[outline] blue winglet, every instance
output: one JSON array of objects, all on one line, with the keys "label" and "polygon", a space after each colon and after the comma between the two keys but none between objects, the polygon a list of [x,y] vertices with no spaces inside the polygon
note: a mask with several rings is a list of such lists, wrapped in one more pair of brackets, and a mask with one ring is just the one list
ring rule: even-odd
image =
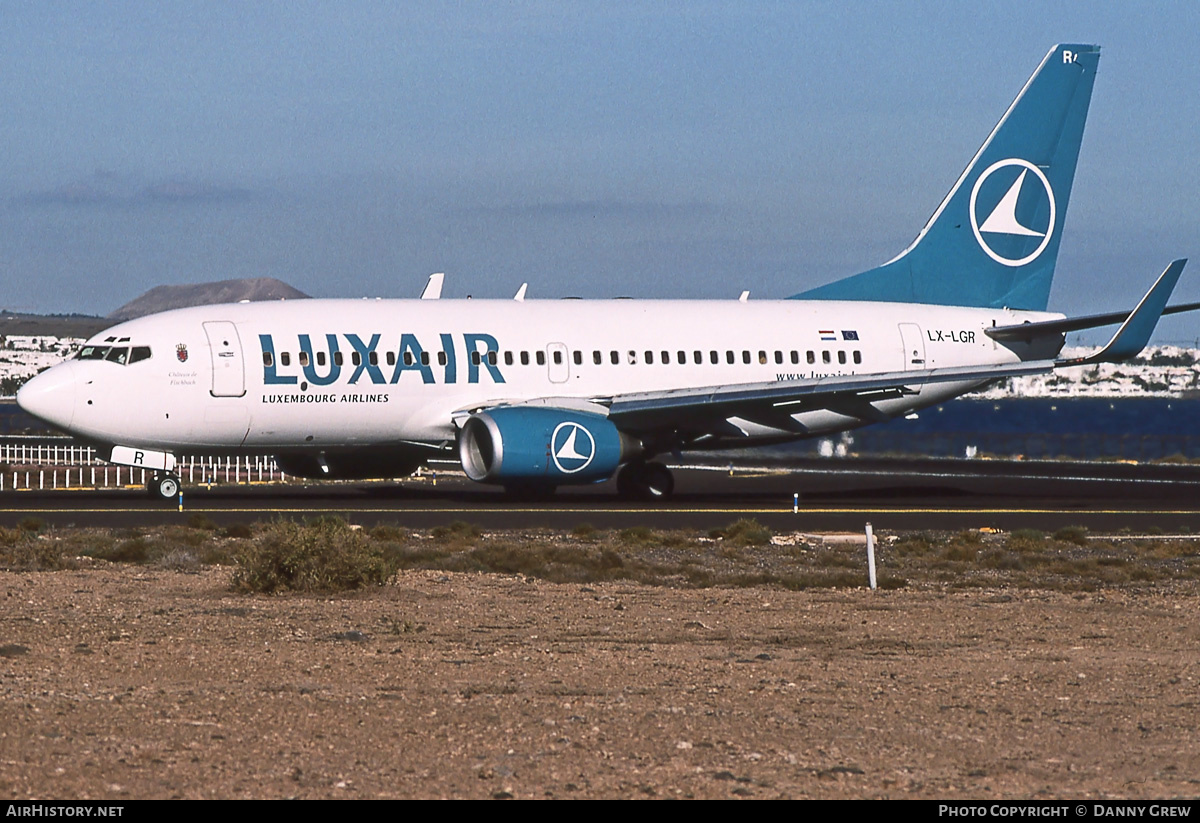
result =
[{"label": "blue winglet", "polygon": [[1187,260],[1180,259],[1172,262],[1164,271],[1104,348],[1088,357],[1074,360],[1059,361],[1057,365],[1081,365],[1103,362],[1117,362],[1129,359],[1139,354],[1148,342],[1166,306],[1168,300],[1180,277]]}]

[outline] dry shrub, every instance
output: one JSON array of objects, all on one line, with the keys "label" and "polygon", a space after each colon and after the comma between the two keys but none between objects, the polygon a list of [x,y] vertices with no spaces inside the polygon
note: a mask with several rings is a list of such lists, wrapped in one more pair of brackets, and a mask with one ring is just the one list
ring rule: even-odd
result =
[{"label": "dry shrub", "polygon": [[741,546],[761,546],[769,544],[773,534],[771,530],[752,518],[741,518],[723,529],[717,529],[710,533],[710,537],[723,540]]},{"label": "dry shrub", "polygon": [[12,529],[0,527],[0,569],[12,571],[47,571],[77,567],[74,559],[57,540],[39,539],[34,532],[23,528]]},{"label": "dry shrub", "polygon": [[232,583],[234,589],[245,592],[270,593],[285,590],[327,592],[342,591],[386,583],[395,573],[395,565],[383,550],[339,518],[321,517],[303,526],[287,520],[268,525],[255,539],[240,546],[235,555],[237,566]]}]

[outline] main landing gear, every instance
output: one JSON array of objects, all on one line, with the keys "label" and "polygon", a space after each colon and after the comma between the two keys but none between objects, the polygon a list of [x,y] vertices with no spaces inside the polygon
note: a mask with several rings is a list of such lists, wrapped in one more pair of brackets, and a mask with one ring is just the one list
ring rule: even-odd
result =
[{"label": "main landing gear", "polygon": [[616,477],[618,493],[622,498],[647,501],[664,500],[672,495],[674,488],[673,476],[665,465],[656,462],[634,461],[622,467]]},{"label": "main landing gear", "polygon": [[151,498],[158,500],[174,500],[179,494],[181,486],[179,477],[170,473],[153,475],[147,482],[147,490]]}]

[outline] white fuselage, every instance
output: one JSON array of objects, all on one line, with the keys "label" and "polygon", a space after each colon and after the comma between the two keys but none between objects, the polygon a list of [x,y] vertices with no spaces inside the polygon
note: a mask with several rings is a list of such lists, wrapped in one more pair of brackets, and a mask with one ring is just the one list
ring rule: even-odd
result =
[{"label": "white fuselage", "polygon": [[[890,303],[801,301],[499,300],[314,300],[218,305],[172,311],[125,322],[93,337],[83,349],[94,357],[107,346],[107,359],[74,359],[38,377],[41,387],[22,396],[23,405],[58,427],[83,438],[108,444],[184,453],[202,449],[355,447],[404,443],[447,445],[455,440],[457,419],[467,410],[511,402],[605,398],[633,393],[881,372],[1010,363],[1055,355],[1060,339],[1050,351],[997,343],[983,333],[986,328],[1060,316],[1047,313]],[[864,419],[823,409],[800,412],[788,429],[733,418],[724,438],[745,441],[821,434],[864,424]],[[971,390],[979,382],[928,384],[910,396],[879,401],[875,411],[893,417]]]}]

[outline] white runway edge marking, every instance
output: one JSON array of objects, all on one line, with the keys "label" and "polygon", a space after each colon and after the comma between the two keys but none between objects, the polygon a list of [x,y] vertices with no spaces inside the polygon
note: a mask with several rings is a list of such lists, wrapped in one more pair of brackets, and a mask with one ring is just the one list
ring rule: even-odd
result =
[{"label": "white runway edge marking", "polygon": [[[1070,475],[1031,474],[993,475],[965,472],[904,471],[903,476],[940,479],[961,479],[1036,480],[1060,480],[1080,482],[1094,482],[1181,485],[1199,485],[1200,481],[1183,479],[1141,478],[1111,478]],[[825,470],[804,468],[784,469],[769,467],[740,467],[735,469],[734,476],[758,476],[813,475],[828,476],[829,472]],[[839,469],[835,473],[841,476],[872,477],[897,477],[897,471],[854,469]],[[699,471],[729,472],[728,466],[669,466],[673,469]]]}]

